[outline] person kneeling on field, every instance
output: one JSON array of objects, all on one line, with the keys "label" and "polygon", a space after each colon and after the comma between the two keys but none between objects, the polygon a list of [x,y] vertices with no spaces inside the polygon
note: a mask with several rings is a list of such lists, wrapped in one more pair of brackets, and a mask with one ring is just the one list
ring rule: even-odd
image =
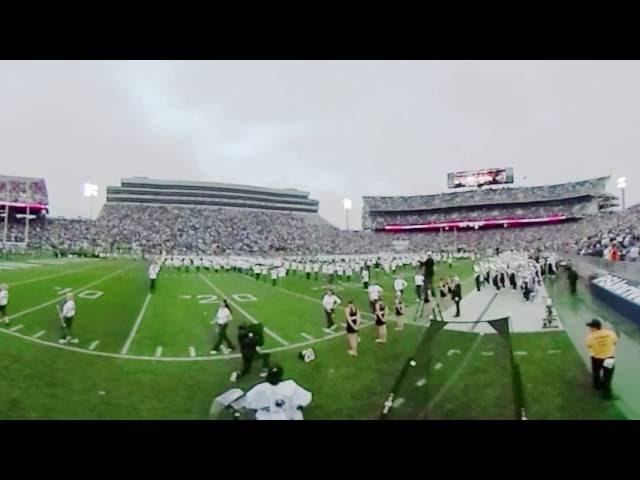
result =
[{"label": "person kneeling on field", "polygon": [[346,317],[346,331],[348,342],[348,348],[349,346],[348,355],[357,356],[358,340],[359,342],[358,332],[361,322],[361,318],[359,310],[355,306],[352,299],[349,299],[348,305],[345,309]]},{"label": "person kneeling on field", "polygon": [[256,324],[251,328],[245,324],[241,324],[238,328],[238,339],[243,363],[242,370],[238,372],[234,372],[231,376],[231,381],[235,382],[240,378],[245,376],[250,372],[253,361],[257,359],[262,360],[262,365],[263,369],[260,376],[264,377],[269,367],[270,357],[269,353],[261,353],[258,348],[264,344],[264,337],[262,333],[262,324]]},{"label": "person kneeling on field", "polygon": [[277,365],[270,368],[266,376],[266,381],[255,386],[247,392],[245,397],[244,408],[256,411],[255,420],[303,420],[302,410],[312,402],[312,394],[300,386],[293,380],[283,380],[283,368]]}]

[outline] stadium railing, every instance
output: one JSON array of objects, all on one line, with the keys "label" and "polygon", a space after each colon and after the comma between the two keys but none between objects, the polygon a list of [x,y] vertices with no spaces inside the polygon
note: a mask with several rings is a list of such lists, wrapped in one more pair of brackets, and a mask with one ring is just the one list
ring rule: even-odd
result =
[{"label": "stadium railing", "polygon": [[607,273],[619,276],[628,280],[640,281],[640,262],[632,262],[612,261],[602,258],[590,256],[573,254],[564,254],[563,256],[575,265],[577,273],[586,279],[593,274],[605,274]]}]

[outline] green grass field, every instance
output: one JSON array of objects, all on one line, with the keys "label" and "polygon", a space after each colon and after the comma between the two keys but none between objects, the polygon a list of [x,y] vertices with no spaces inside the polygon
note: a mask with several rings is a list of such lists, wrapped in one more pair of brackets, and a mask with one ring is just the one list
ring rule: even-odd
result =
[{"label": "green grass field", "polygon": [[[241,366],[236,355],[209,355],[213,340],[212,320],[222,297],[230,300],[235,316],[229,331],[233,340],[240,321],[260,321],[268,329],[264,349],[272,352],[272,360],[283,365],[286,377],[293,378],[315,394],[312,403],[305,413],[306,419],[376,419],[408,358],[417,358],[419,363],[406,374],[400,389],[403,401],[398,403],[390,418],[417,419],[513,419],[514,403],[508,352],[497,336],[445,330],[439,333],[427,351],[417,351],[426,330],[427,317],[417,317],[412,287],[406,291],[408,324],[403,332],[396,332],[390,323],[388,344],[376,345],[371,317],[365,315],[358,358],[348,356],[342,328],[331,334],[324,331],[324,317],[320,301],[326,280],[306,280],[302,274],[285,278],[276,285],[237,273],[180,272],[164,266],[155,293],[149,294],[145,262],[89,259],[71,259],[59,264],[42,264],[42,258],[34,258],[32,268],[0,267],[0,281],[10,284],[9,326],[0,328],[0,419],[206,419],[213,398],[233,386],[228,375]],[[512,335],[513,350],[526,350],[528,355],[516,358],[521,370],[528,419],[624,419],[614,404],[604,402],[590,392],[590,375],[564,331]],[[58,345],[60,330],[56,306],[67,291],[75,292],[78,309],[73,330],[79,344]],[[363,312],[368,311],[367,299],[357,276],[350,282],[336,282],[336,293],[344,300],[352,297]],[[463,279],[463,293],[470,291],[471,264],[463,260],[450,269],[445,265],[437,267],[436,279],[455,273]],[[385,290],[384,297],[389,307],[393,306],[392,277],[379,272],[372,275]],[[314,346],[318,359],[308,364],[298,359],[298,354],[305,346]],[[257,363],[252,373],[237,385],[245,389],[261,380]],[[411,286],[413,269],[404,270]],[[546,355],[547,350],[559,350],[558,355]],[[343,324],[343,312],[339,311],[336,318]],[[24,266],[25,258],[13,259]],[[495,355],[482,355],[490,349]],[[428,354],[429,362],[419,360]]]}]

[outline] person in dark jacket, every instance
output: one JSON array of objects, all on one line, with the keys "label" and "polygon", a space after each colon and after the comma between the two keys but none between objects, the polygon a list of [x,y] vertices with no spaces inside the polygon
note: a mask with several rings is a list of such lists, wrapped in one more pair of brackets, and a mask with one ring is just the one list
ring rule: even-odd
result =
[{"label": "person in dark jacket", "polygon": [[250,372],[253,361],[259,358],[262,362],[262,371],[260,376],[264,377],[269,369],[270,357],[269,353],[260,353],[259,348],[263,343],[263,339],[258,329],[252,329],[245,324],[241,324],[238,328],[238,339],[243,365],[241,371],[232,373],[231,381],[234,382],[248,374]]},{"label": "person in dark jacket", "polygon": [[454,284],[452,294],[452,298],[456,306],[456,313],[453,317],[459,317],[460,315],[461,288],[460,279],[456,276],[454,279]]}]

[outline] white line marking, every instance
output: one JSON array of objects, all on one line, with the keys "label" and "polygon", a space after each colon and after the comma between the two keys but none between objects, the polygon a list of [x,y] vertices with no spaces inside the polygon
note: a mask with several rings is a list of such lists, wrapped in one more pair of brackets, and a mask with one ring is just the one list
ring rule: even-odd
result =
[{"label": "white line marking", "polygon": [[[66,296],[59,296],[52,300],[44,303],[35,307],[25,310],[8,317],[10,319],[14,319],[21,316],[43,308],[56,303],[64,299]],[[133,267],[135,265],[130,265],[119,270],[88,284],[84,286],[74,290],[72,293],[76,294],[86,289],[104,281],[128,269]]]},{"label": "white line marking", "polygon": [[180,295],[179,298],[187,299],[191,299],[191,295]]},{"label": "white line marking", "polygon": [[100,264],[93,263],[89,266],[84,268],[66,271],[61,273],[54,274],[36,278],[10,284],[13,287],[31,283],[43,280],[57,277],[71,274],[76,273],[90,269],[95,267]]},{"label": "white line marking", "polygon": [[559,350],[550,350],[545,353],[549,354],[553,354],[560,353],[562,352]]},{"label": "white line marking", "polygon": [[94,350],[100,342],[101,341],[95,340],[97,341],[92,342],[89,347],[89,350]]},{"label": "white line marking", "polygon": [[306,333],[302,332],[301,335],[302,336],[307,339],[309,340],[313,340],[315,338],[310,335]]},{"label": "white line marking", "polygon": [[327,333],[328,334],[336,333],[332,330],[327,328],[323,328],[323,331]]},{"label": "white line marking", "polygon": [[[252,322],[257,324],[259,322],[235,303],[230,300],[227,301],[233,306]],[[283,339],[266,327],[264,327],[264,331],[283,345],[288,346],[290,343]],[[227,298],[225,294],[214,285],[205,277],[201,274],[198,274],[201,279],[221,296]]]},{"label": "white line marking", "polygon": [[440,370],[438,369],[442,368],[443,364],[439,362],[434,366],[435,371],[436,370]]},{"label": "white line marking", "polygon": [[14,332],[21,329],[22,327],[23,329],[23,325],[18,325],[16,326],[15,326],[9,329],[9,331]]},{"label": "white line marking", "polygon": [[456,349],[449,349],[447,352],[447,356],[450,356],[454,354],[461,354],[461,351]]},{"label": "white line marking", "polygon": [[196,356],[196,352],[194,347],[192,346],[190,346],[189,349],[189,355],[190,357],[194,357]]},{"label": "white line marking", "polygon": [[155,353],[155,357],[159,357],[158,358],[162,356],[163,348],[164,347],[158,346],[156,349]]},{"label": "white line marking", "polygon": [[33,338],[38,338],[46,333],[46,331],[42,330],[44,331],[41,331],[33,335]]},{"label": "white line marking", "polygon": [[144,315],[151,297],[151,293],[147,293],[144,303],[131,331],[127,340],[121,351],[121,354],[125,355],[128,351],[131,344]]},{"label": "white line marking", "polygon": [[401,406],[405,401],[405,399],[403,398],[397,398],[393,403],[393,407],[396,408]]},{"label": "white line marking", "polygon": [[480,353],[482,354],[480,355],[487,356],[494,356],[494,352],[490,351],[484,351]]},{"label": "white line marking", "polygon": [[426,384],[427,382],[426,378],[422,378],[418,380],[415,385],[419,387],[420,387]]},{"label": "white line marking", "polygon": [[517,355],[524,356],[522,355],[527,355],[529,354],[525,351],[515,351],[514,354]]}]

